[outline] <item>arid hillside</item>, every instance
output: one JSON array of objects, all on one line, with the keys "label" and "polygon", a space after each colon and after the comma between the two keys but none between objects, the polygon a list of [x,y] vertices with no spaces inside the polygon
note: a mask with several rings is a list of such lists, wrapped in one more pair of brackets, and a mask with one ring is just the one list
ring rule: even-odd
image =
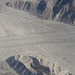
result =
[{"label": "arid hillside", "polygon": [[19,10],[27,11],[32,14],[37,16],[43,19],[43,18],[46,19],[54,20],[66,23],[75,25],[75,0],[40,0],[42,1],[38,0],[33,1],[35,0],[17,0],[15,1],[7,2],[6,5],[10,7],[12,7],[16,9],[21,9]]}]

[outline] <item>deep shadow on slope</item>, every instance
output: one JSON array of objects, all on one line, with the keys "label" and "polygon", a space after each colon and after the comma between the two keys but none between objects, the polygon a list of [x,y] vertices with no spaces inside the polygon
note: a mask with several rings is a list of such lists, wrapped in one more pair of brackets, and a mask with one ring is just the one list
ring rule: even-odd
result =
[{"label": "deep shadow on slope", "polygon": [[37,13],[41,13],[42,14],[45,10],[47,3],[43,0],[41,1],[40,1],[37,7]]},{"label": "deep shadow on slope", "polygon": [[58,14],[59,14],[57,18],[58,19],[62,22],[68,23],[69,24],[73,24],[75,20],[75,7],[74,9],[75,6],[73,6],[73,0],[58,0],[56,4],[53,8],[53,16],[52,17],[54,20],[57,15]]}]

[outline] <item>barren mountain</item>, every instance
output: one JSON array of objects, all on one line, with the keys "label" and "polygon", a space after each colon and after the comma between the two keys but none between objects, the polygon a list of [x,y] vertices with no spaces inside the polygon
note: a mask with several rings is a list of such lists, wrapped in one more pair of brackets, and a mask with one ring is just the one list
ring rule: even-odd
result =
[{"label": "barren mountain", "polygon": [[75,24],[75,0],[34,0],[36,1],[32,0],[18,0],[14,1],[8,2],[5,4],[10,7],[12,7],[16,9],[21,9],[19,10],[27,11],[32,14],[34,15],[38,15],[36,16],[46,19],[54,20],[66,23],[71,24]]},{"label": "barren mountain", "polygon": [[75,0],[0,0],[0,75],[75,75],[75,25]]}]

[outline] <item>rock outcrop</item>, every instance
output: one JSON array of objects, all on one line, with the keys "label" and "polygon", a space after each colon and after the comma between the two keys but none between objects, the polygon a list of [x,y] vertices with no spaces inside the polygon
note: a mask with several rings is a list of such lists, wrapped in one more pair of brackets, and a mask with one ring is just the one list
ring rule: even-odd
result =
[{"label": "rock outcrop", "polygon": [[18,73],[21,75],[72,75],[72,74],[68,72],[68,71],[64,69],[60,66],[54,63],[53,63],[50,61],[46,59],[43,59],[39,57],[27,56],[17,55],[19,56],[14,56],[9,58],[6,60],[7,62],[10,66],[12,68]]}]

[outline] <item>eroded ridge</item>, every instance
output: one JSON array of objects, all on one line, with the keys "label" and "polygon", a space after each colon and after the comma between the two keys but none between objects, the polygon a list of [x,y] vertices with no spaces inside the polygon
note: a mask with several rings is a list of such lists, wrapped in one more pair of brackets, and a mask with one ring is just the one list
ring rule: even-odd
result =
[{"label": "eroded ridge", "polygon": [[15,0],[17,1],[7,2],[6,4],[7,6],[12,7],[16,9],[25,10],[23,11],[28,11],[28,12],[41,18],[47,19],[54,20],[66,23],[71,24],[75,24],[75,0],[55,0],[57,1],[51,0],[39,0],[41,1],[37,0],[33,1],[34,0],[29,1],[31,0],[22,1],[24,0]]},{"label": "eroded ridge", "polygon": [[64,69],[60,66],[56,64],[51,62],[48,60],[43,59],[38,57],[28,56],[23,56],[19,55],[17,56],[13,56],[9,58],[6,60],[7,62],[10,66],[12,68],[19,74],[22,75],[72,75],[72,74],[68,72],[68,71]]}]

